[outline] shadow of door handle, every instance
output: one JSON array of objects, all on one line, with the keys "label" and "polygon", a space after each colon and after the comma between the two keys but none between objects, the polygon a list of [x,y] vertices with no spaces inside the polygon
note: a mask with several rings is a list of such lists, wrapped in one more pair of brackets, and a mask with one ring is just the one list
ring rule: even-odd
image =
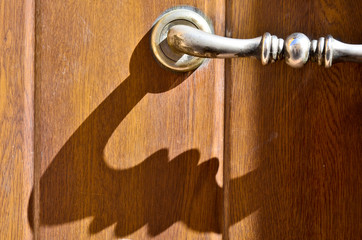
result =
[{"label": "shadow of door handle", "polygon": [[[190,71],[196,69],[202,62],[204,58],[223,58],[252,57],[260,60],[263,65],[274,62],[280,59],[285,59],[286,63],[292,67],[296,68],[300,68],[309,60],[315,62],[328,68],[332,66],[332,63],[347,61],[362,63],[362,45],[344,43],[335,39],[329,35],[326,38],[322,37],[317,40],[310,40],[304,33],[294,33],[290,35],[284,40],[268,33],[266,33],[262,36],[250,39],[235,39],[214,35],[210,21],[198,10],[182,7],[170,11],[159,18],[160,20],[155,24],[152,35],[151,43],[154,54],[161,64],[170,69],[177,71]],[[164,64],[163,57],[167,58],[172,61]],[[183,66],[178,69],[178,64]],[[195,64],[196,59],[199,61]]]}]

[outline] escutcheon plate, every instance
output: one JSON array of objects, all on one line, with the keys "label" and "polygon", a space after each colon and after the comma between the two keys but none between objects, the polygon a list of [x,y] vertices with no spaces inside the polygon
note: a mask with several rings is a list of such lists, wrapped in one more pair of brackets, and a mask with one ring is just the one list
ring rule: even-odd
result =
[{"label": "escutcheon plate", "polygon": [[174,8],[168,10],[159,17],[153,27],[151,37],[151,48],[154,56],[161,65],[171,70],[179,72],[187,72],[195,69],[201,65],[205,60],[205,58],[196,57],[179,52],[170,47],[167,42],[167,35],[170,28],[176,25],[184,25],[196,28],[209,33],[214,33],[213,27],[211,21],[199,10],[193,7],[185,6]]}]

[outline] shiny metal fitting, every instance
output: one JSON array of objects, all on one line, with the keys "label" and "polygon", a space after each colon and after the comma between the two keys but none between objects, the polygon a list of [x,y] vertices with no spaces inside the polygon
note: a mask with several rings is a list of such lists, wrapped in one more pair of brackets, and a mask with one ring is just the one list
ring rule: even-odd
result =
[{"label": "shiny metal fitting", "polygon": [[[160,16],[158,20],[153,27],[151,37],[151,48],[155,57],[161,65],[171,70],[179,72],[186,72],[191,71],[199,67],[205,60],[205,58],[201,58],[195,55],[188,54],[174,47],[167,42],[168,38],[167,37],[171,28],[175,26],[186,26],[192,29],[198,30],[201,33],[213,33],[213,28],[210,21],[205,17],[201,11],[195,8],[187,6],[183,6],[181,7],[175,8],[168,10]],[[198,39],[197,35],[192,39]]]},{"label": "shiny metal fitting", "polygon": [[165,13],[156,24],[153,29],[151,43],[154,54],[158,61],[164,66],[175,71],[190,71],[195,69],[202,63],[204,58],[221,58],[252,57],[260,60],[263,65],[271,63],[284,58],[288,65],[295,68],[300,68],[310,60],[326,67],[327,68],[331,67],[333,63],[349,61],[362,63],[362,45],[352,44],[347,44],[336,40],[330,35],[325,38],[319,38],[319,40],[310,40],[304,33],[294,33],[288,36],[285,41],[267,32],[263,36],[250,39],[236,39],[219,36],[212,34],[212,27],[208,20],[197,10],[193,8],[178,8]]}]

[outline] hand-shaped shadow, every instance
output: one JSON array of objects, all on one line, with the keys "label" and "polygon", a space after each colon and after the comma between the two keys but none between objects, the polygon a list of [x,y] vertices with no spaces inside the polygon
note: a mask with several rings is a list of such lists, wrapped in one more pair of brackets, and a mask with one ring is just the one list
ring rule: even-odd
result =
[{"label": "hand-shaped shadow", "polygon": [[[183,221],[190,227],[200,231],[209,231],[220,232],[219,223],[221,217],[215,216],[221,208],[222,198],[222,192],[215,182],[215,177],[218,167],[218,160],[214,159],[197,166],[201,154],[196,150],[190,150],[169,161],[167,149],[161,149],[146,159],[139,165],[127,170],[115,170],[108,167],[105,163],[103,157],[103,151],[107,142],[116,128],[137,103],[149,92],[156,93],[166,91],[176,86],[186,78],[187,74],[175,74],[160,68],[152,57],[149,47],[149,32],[137,46],[131,58],[130,69],[131,75],[125,80],[99,105],[74,133],[60,150],[40,179],[40,225],[55,225],[82,219],[89,216],[94,216],[93,221],[90,226],[90,233],[98,232],[111,225],[116,223],[116,235],[123,236],[128,235],[147,223],[150,235],[157,235],[177,221]],[[29,225],[33,226],[33,190],[29,204]],[[203,222],[200,218],[208,220]]]}]

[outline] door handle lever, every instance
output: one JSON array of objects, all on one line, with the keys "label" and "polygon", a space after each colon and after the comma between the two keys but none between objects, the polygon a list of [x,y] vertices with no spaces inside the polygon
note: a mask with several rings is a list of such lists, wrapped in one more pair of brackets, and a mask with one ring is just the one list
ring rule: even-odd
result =
[{"label": "door handle lever", "polygon": [[[302,67],[308,60],[315,62],[328,68],[334,63],[348,61],[362,63],[362,44],[350,44],[344,43],[335,39],[329,34],[326,38],[322,37],[317,40],[310,40],[304,33],[294,33],[290,35],[284,40],[273,35],[267,32],[262,36],[250,39],[237,39],[224,37],[213,34],[211,22],[198,10],[190,7],[181,7],[170,11],[163,15],[155,25],[152,32],[151,44],[153,52],[156,58],[166,67],[176,71],[190,71],[196,68],[202,63],[205,58],[223,58],[252,57],[260,60],[263,65],[269,64],[281,59],[285,59],[285,62],[292,67],[297,68]],[[169,61],[163,61],[165,57]]]}]

